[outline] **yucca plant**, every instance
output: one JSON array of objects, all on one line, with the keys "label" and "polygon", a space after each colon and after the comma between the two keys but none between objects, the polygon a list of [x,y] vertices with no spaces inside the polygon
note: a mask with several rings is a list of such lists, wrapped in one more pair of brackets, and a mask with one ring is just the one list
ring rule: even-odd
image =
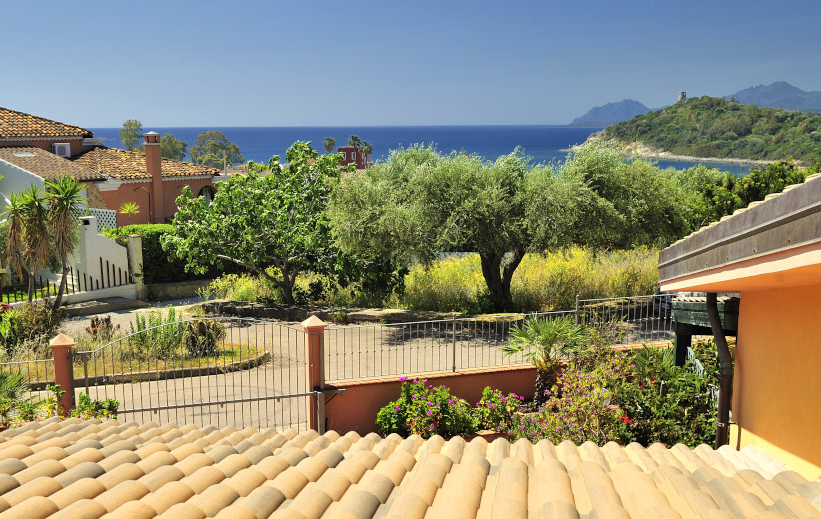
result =
[{"label": "yucca plant", "polygon": [[553,319],[530,316],[524,320],[521,326],[515,325],[511,328],[509,343],[502,347],[502,353],[506,356],[521,353],[537,368],[537,376],[535,382],[534,404],[539,407],[547,400],[546,393],[556,383],[557,373],[562,361],[578,350],[584,343],[588,335],[586,327],[576,324],[570,317],[561,317]]}]

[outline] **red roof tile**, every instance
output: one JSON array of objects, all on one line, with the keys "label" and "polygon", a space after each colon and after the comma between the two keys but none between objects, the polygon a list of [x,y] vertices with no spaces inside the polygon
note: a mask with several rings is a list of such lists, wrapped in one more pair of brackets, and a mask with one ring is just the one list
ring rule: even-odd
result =
[{"label": "red roof tile", "polygon": [[0,107],[0,139],[25,138],[41,138],[45,139],[67,137],[93,137],[92,131],[76,126],[54,121],[14,110]]},{"label": "red roof tile", "polygon": [[821,483],[808,481],[757,448],[747,447],[739,452],[725,446],[716,451],[704,445],[694,450],[681,445],[668,449],[658,443],[650,447],[561,443],[496,440],[490,443],[479,437],[473,440],[390,436],[305,432],[184,426],[74,420],[61,421],[52,419],[0,433],[0,517],[148,517],[216,517],[229,519],[283,517],[423,518],[428,517],[652,517],[656,518],[753,517],[784,518],[821,516]]},{"label": "red roof tile", "polygon": [[[97,147],[72,158],[74,162],[94,170],[99,170],[109,177],[118,180],[150,180],[151,176],[146,172],[145,156],[139,152],[103,147]],[[162,163],[162,177],[172,177],[212,176],[221,174],[219,169],[163,158]]]}]

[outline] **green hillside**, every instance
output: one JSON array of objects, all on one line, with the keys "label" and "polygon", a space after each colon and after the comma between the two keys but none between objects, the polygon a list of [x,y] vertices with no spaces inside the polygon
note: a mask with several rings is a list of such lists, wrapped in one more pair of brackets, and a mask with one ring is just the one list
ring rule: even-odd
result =
[{"label": "green hillside", "polygon": [[604,139],[613,139],[623,143],[641,142],[652,148],[680,155],[703,157],[773,160],[793,158],[808,164],[821,161],[821,115],[743,104],[723,99],[704,96],[700,98],[690,98],[658,111],[648,113],[609,127],[604,132]]}]

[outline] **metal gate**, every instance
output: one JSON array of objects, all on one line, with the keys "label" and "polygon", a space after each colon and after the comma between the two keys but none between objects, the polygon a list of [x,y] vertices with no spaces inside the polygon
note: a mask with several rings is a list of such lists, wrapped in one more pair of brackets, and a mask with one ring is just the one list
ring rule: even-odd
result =
[{"label": "metal gate", "polygon": [[74,385],[78,393],[86,393],[92,401],[114,399],[119,401],[118,417],[127,421],[205,425],[264,428],[269,427],[307,429],[306,401],[309,395],[306,384],[305,333],[302,329],[273,321],[238,318],[201,318],[149,326],[92,350],[74,352]]}]

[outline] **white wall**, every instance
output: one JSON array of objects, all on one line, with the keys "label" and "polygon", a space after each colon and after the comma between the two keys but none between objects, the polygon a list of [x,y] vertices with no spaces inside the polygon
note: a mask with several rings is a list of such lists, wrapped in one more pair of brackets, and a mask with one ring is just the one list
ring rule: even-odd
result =
[{"label": "white wall", "polygon": [[[81,217],[80,234],[80,241],[74,256],[73,265],[79,273],[88,275],[100,280],[101,288],[106,279],[105,272],[105,262],[128,273],[129,266],[126,246],[121,245],[110,239],[97,233],[97,227],[96,218],[92,216]],[[101,280],[100,257],[104,265],[103,278]]]},{"label": "white wall", "polygon": [[0,174],[3,178],[0,181],[0,193],[2,193],[2,200],[0,200],[0,204],[4,210],[8,203],[8,196],[14,193],[20,193],[30,185],[35,184],[39,190],[43,191],[45,187],[44,179],[21,168],[0,159]]}]

